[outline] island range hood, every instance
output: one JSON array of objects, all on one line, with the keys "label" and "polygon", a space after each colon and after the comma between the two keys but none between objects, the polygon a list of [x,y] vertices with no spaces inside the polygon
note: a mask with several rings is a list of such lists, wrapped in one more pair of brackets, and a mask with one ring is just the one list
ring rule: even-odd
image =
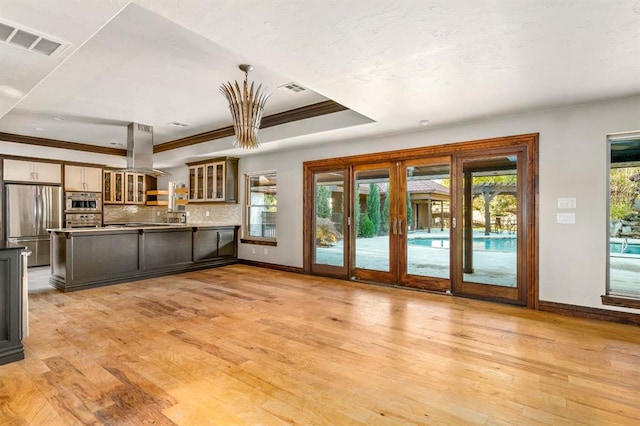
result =
[{"label": "island range hood", "polygon": [[145,174],[158,177],[157,176],[167,175],[168,173],[153,168],[153,127],[151,126],[133,122],[129,124],[127,130],[127,168],[120,171],[124,172]]}]

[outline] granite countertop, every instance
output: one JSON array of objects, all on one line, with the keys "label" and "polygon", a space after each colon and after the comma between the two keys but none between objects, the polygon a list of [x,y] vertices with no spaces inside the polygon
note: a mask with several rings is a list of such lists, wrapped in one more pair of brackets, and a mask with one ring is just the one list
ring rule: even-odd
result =
[{"label": "granite countertop", "polygon": [[196,228],[218,227],[225,226],[239,226],[238,224],[216,223],[188,223],[184,224],[178,223],[129,223],[125,224],[107,224],[102,227],[74,228],[61,228],[47,229],[48,232],[81,233],[110,232],[117,231],[140,230],[152,230],[173,229]]}]

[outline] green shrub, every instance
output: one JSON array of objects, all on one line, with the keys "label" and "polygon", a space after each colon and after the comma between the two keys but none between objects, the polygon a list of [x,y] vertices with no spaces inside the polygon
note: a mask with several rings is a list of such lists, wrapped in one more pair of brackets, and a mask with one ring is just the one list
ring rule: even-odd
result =
[{"label": "green shrub", "polygon": [[361,232],[362,236],[366,238],[370,238],[375,236],[377,232],[376,231],[374,223],[371,220],[367,214],[365,214],[362,219],[361,228]]}]

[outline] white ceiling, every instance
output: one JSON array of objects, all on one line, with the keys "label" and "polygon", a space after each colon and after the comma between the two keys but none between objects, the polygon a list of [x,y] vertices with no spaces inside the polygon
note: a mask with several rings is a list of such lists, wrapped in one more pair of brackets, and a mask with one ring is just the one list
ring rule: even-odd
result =
[{"label": "white ceiling", "polygon": [[[231,125],[227,104],[218,89],[221,83],[244,78],[236,65],[249,62],[257,67],[249,78],[267,84],[273,94],[264,113],[268,115],[331,98],[352,110],[265,130],[260,132],[263,149],[285,149],[302,144],[420,130],[419,121],[425,119],[435,126],[609,98],[640,94],[640,0],[432,0],[344,0],[338,1],[250,0],[140,0],[134,3],[121,0],[0,0],[0,20],[69,43],[63,51],[50,57],[0,42],[0,132],[107,146],[126,142],[126,125],[133,121],[153,126],[156,144]],[[182,164],[185,158],[247,153],[232,149],[229,138],[179,150],[179,155],[164,155],[158,167]],[[292,81],[309,89],[297,94],[279,87]],[[167,126],[172,120],[191,124],[184,129]]]}]

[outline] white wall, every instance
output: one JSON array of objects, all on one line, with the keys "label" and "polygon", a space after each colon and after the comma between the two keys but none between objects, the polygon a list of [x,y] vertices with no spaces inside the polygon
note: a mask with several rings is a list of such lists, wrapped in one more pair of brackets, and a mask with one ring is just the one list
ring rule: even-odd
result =
[{"label": "white wall", "polygon": [[[415,133],[362,140],[353,140],[275,153],[243,157],[239,163],[241,183],[244,173],[275,169],[278,174],[278,247],[268,247],[266,255],[262,246],[239,244],[239,258],[291,266],[302,267],[303,226],[302,221],[302,174],[304,161],[474,140],[528,133],[540,133],[539,182],[539,203],[540,261],[539,288],[540,300],[584,306],[635,312],[627,309],[603,306],[599,298],[605,292],[606,262],[606,217],[607,133],[640,130],[640,95],[616,100],[555,109],[505,117],[450,127],[435,128]],[[557,202],[558,197],[576,197],[576,225],[556,224]],[[244,200],[242,184],[239,199]]]}]

